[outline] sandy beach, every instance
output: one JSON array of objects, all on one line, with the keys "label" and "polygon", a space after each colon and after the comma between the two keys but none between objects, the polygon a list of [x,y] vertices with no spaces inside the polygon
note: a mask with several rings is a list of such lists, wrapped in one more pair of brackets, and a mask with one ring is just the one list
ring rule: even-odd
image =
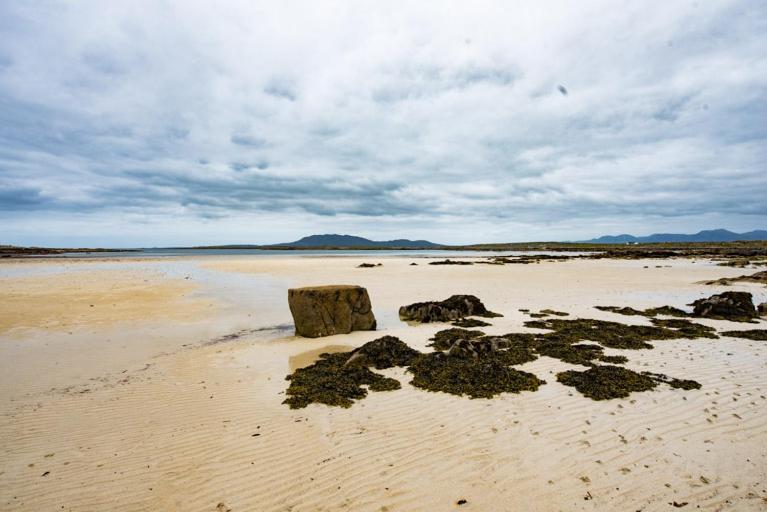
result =
[{"label": "sandy beach", "polygon": [[[385,257],[373,253],[364,257],[301,256],[9,261],[0,263],[0,510],[131,511],[379,511],[468,510],[478,511],[667,510],[766,510],[767,502],[767,351],[764,342],[732,338],[662,341],[652,350],[604,350],[629,357],[626,368],[659,372],[702,383],[700,391],[665,387],[599,403],[556,381],[556,372],[583,368],[544,356],[518,367],[547,381],[538,391],[476,399],[423,391],[408,384],[411,378],[401,367],[380,372],[402,382],[402,390],[372,393],[348,409],[315,404],[294,411],[285,405],[286,375],[315,361],[321,352],[349,350],[384,335],[396,336],[412,347],[426,352],[429,337],[449,324],[410,325],[398,319],[398,306],[462,293],[479,296],[489,309],[504,314],[482,330],[490,334],[528,331],[522,310],[557,309],[573,316],[647,325],[646,317],[625,317],[593,308],[598,305],[645,307],[666,305],[682,307],[696,299],[727,290],[751,291],[756,303],[767,301],[767,288],[754,282],[712,287],[702,281],[742,275],[744,269],[721,267],[708,260],[575,260],[524,265],[431,266],[416,256]],[[311,339],[294,337],[286,289],[320,284],[357,284],[368,288],[379,330]],[[703,318],[697,322],[722,330],[764,328],[765,320],[754,326]],[[383,263],[379,268],[356,268],[362,262]]]}]

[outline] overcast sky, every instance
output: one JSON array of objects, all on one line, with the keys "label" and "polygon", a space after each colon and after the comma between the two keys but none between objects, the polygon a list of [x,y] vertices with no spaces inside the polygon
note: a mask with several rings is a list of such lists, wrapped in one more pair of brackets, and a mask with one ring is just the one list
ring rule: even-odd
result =
[{"label": "overcast sky", "polygon": [[767,227],[767,2],[733,1],[404,2],[104,1],[0,2],[0,243],[64,246],[131,246],[284,242],[315,233],[349,233],[379,239],[406,237],[453,243],[584,239],[603,234],[695,231],[721,227],[742,231]]}]

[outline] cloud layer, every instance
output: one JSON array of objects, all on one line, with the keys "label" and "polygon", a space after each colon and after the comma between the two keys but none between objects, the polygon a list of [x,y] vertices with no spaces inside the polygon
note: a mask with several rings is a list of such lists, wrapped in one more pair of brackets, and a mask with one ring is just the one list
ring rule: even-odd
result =
[{"label": "cloud layer", "polygon": [[208,2],[187,0],[175,2],[67,2],[3,3],[0,12],[0,243],[110,246],[278,242],[317,232],[346,232],[378,238],[407,236],[452,243],[583,238],[613,232],[691,231],[718,226],[741,230],[767,227],[767,11],[762,1],[555,2],[537,7],[531,2]]}]

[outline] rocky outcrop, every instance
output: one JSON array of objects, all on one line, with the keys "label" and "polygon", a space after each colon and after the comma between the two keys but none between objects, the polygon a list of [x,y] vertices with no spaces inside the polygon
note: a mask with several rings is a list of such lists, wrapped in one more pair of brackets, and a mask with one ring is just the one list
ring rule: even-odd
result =
[{"label": "rocky outcrop", "polygon": [[289,289],[288,294],[289,307],[294,320],[297,335],[313,338],[338,334],[345,334],[357,330],[376,330],[376,320],[372,310],[371,303],[366,289],[362,287],[353,285],[331,285],[324,286]]},{"label": "rocky outcrop", "polygon": [[502,315],[488,311],[482,303],[476,296],[470,295],[454,295],[443,301],[433,301],[416,303],[400,307],[399,314],[401,320],[423,322],[421,323],[454,321],[467,316],[496,317]]},{"label": "rocky outcrop", "polygon": [[738,321],[751,321],[758,316],[757,311],[752,300],[752,294],[747,292],[731,292],[713,295],[707,298],[699,299],[690,304],[693,308],[693,316]]}]

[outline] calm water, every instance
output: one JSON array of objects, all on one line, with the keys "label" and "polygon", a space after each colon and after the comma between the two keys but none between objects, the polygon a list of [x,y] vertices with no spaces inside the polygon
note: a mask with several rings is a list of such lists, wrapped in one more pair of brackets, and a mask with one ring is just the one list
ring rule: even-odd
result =
[{"label": "calm water", "polygon": [[268,257],[283,256],[287,257],[346,256],[364,256],[375,257],[398,256],[421,257],[479,257],[508,255],[513,256],[537,254],[555,255],[560,254],[578,255],[587,253],[575,252],[547,251],[507,251],[503,252],[491,251],[422,250],[275,250],[253,249],[155,249],[149,248],[139,250],[135,252],[105,252],[83,253],[69,253],[62,255],[66,257],[89,258],[135,258],[158,257],[240,256],[261,256]]}]

